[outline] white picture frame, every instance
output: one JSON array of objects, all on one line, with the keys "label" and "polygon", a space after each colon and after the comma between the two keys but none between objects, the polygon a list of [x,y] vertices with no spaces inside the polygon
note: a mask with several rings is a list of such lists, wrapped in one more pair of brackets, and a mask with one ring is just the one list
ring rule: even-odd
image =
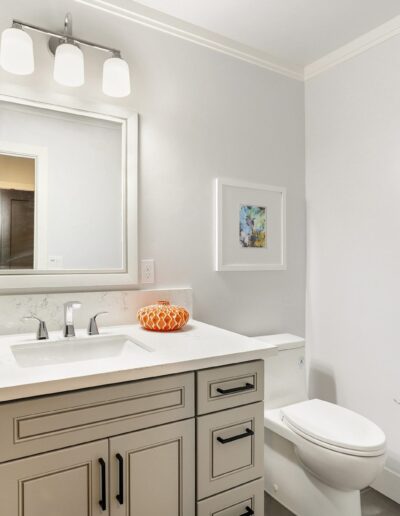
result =
[{"label": "white picture frame", "polygon": [[[286,188],[237,180],[228,178],[216,178],[215,183],[215,271],[254,271],[287,270],[286,251]],[[242,209],[254,207],[261,211],[264,218],[261,244],[244,246],[241,229],[240,214]]]}]

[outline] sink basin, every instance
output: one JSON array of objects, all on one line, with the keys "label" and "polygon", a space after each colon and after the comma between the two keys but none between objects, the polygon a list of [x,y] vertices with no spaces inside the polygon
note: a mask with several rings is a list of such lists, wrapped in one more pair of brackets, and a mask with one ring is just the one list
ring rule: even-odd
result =
[{"label": "sink basin", "polygon": [[31,367],[75,362],[79,361],[94,360],[116,357],[133,349],[137,346],[149,352],[154,351],[144,344],[134,340],[130,337],[125,335],[112,335],[108,336],[94,336],[83,338],[75,337],[75,338],[44,341],[35,341],[11,346],[11,350],[18,364],[22,367]]}]

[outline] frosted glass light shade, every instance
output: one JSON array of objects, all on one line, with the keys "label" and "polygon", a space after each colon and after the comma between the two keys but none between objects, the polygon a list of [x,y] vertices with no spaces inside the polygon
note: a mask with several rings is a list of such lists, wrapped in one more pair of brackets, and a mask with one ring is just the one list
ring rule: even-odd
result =
[{"label": "frosted glass light shade", "polygon": [[129,66],[126,61],[118,57],[111,57],[104,62],[103,69],[103,93],[112,97],[125,97],[129,95],[131,91]]},{"label": "frosted glass light shade", "polygon": [[55,55],[54,70],[54,78],[57,83],[71,87],[77,87],[83,85],[84,81],[84,57],[82,51],[75,45],[68,43],[63,43],[57,47]]},{"label": "frosted glass light shade", "polygon": [[3,69],[11,73],[19,75],[28,75],[34,72],[34,64],[33,43],[31,37],[24,31],[18,28],[9,28],[4,30],[1,37],[0,58],[0,63]]}]

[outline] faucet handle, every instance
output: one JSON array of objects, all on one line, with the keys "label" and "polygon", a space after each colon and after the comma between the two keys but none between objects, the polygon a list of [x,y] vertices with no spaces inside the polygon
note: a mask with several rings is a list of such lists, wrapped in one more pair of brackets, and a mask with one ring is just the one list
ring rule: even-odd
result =
[{"label": "faucet handle", "polygon": [[96,319],[100,315],[106,314],[110,313],[106,311],[102,311],[97,313],[92,317],[90,319],[87,331],[88,335],[97,335],[100,333],[99,332]]},{"label": "faucet handle", "polygon": [[47,340],[49,337],[48,332],[45,321],[41,320],[40,318],[33,314],[29,315],[22,318],[24,320],[29,320],[33,319],[38,321],[39,323],[36,336],[37,340]]}]

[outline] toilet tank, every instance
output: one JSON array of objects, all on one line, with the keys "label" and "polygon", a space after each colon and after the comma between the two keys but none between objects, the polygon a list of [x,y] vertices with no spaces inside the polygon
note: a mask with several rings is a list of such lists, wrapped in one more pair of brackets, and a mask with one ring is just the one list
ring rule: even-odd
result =
[{"label": "toilet tank", "polygon": [[285,334],[286,335],[261,336],[254,338],[276,345],[278,352],[274,355],[270,355],[265,358],[265,409],[272,409],[307,400],[305,362],[305,343],[304,339],[293,335]]}]

